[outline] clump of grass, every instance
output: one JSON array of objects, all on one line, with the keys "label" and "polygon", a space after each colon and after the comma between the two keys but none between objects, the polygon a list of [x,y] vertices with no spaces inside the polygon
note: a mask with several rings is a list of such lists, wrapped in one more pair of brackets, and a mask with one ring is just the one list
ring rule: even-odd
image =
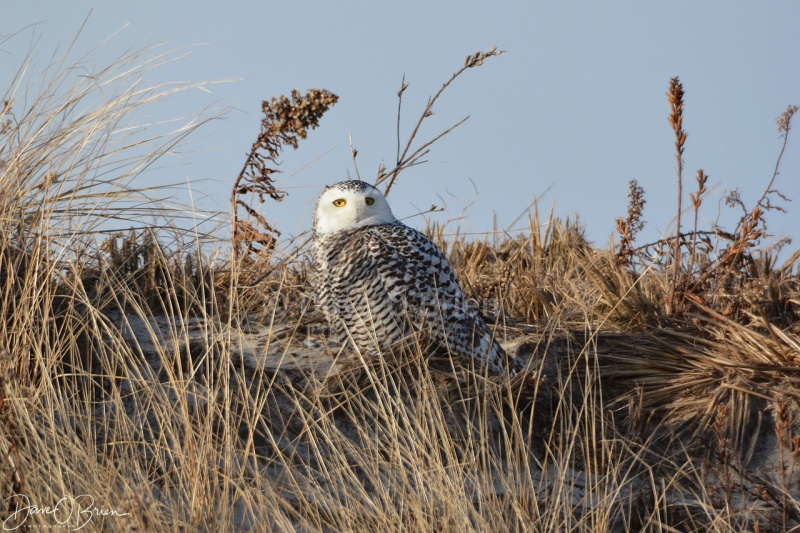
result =
[{"label": "clump of grass", "polygon": [[[0,143],[0,307],[0,385],[2,389],[2,436],[4,517],[24,505],[52,506],[61,499],[87,495],[143,511],[134,521],[148,522],[149,512],[137,504],[142,494],[134,492],[135,476],[120,485],[120,476],[110,474],[117,457],[97,455],[97,435],[112,432],[112,420],[96,426],[92,418],[108,396],[119,395],[118,380],[139,372],[140,357],[125,346],[106,314],[110,309],[125,310],[130,302],[136,310],[160,295],[152,290],[174,283],[166,272],[154,272],[141,282],[129,284],[120,277],[151,268],[161,248],[152,237],[159,229],[155,222],[165,211],[152,196],[156,189],[138,188],[131,183],[206,120],[196,117],[166,133],[148,134],[148,125],[137,122],[140,110],[162,98],[200,85],[146,85],[141,79],[153,65],[170,63],[173,54],[150,48],[126,53],[111,64],[84,75],[89,56],[78,57],[76,65],[68,62],[70,50],[39,74],[23,66],[3,97]],[[95,240],[119,220],[138,225],[149,217],[153,220],[144,240],[146,247],[133,251],[135,238],[124,244],[126,259],[119,264],[98,259]],[[46,517],[28,518],[26,525],[52,525]],[[125,412],[123,402],[108,406],[118,412]]]},{"label": "clump of grass", "polygon": [[[4,193],[0,197],[0,277],[5,320],[0,325],[6,348],[17,361],[29,361],[36,352],[31,346],[49,342],[41,327],[54,321],[57,302],[69,300],[59,296],[59,281],[83,269],[85,245],[95,235],[107,230],[108,221],[128,219],[133,225],[150,215],[155,219],[164,212],[152,195],[157,189],[135,188],[130,183],[205,121],[194,119],[170,132],[148,136],[146,124],[133,124],[133,116],[144,106],[165,97],[197,86],[179,86],[170,84],[147,86],[141,83],[141,76],[156,63],[169,62],[171,55],[157,50],[143,49],[125,54],[108,67],[96,69],[92,76],[72,76],[79,68],[64,62],[51,65],[37,79],[26,75],[26,68],[20,71],[3,98],[0,179]],[[150,152],[140,148],[149,144]]]}]

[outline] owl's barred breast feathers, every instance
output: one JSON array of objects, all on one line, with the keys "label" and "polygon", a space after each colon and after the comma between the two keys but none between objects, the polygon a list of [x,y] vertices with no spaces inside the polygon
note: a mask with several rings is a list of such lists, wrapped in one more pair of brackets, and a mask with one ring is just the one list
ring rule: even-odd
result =
[{"label": "owl's barred breast feathers", "polygon": [[315,248],[316,288],[318,302],[330,325],[332,337],[343,343],[352,343],[361,351],[369,352],[391,348],[415,332],[421,332],[456,355],[473,359],[493,373],[502,374],[508,370],[506,355],[481,317],[468,304],[451,267],[439,248],[426,235],[396,220],[380,190],[362,181],[344,181],[328,187],[320,197],[315,208],[312,230]]}]

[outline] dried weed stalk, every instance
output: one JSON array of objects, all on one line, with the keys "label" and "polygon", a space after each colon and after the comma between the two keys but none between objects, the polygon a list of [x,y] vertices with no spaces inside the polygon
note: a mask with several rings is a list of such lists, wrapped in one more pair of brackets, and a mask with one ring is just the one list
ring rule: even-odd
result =
[{"label": "dried weed stalk", "polygon": [[[283,95],[262,102],[264,117],[261,122],[261,130],[234,184],[231,194],[233,253],[235,258],[246,257],[253,259],[268,253],[273,249],[280,232],[269,224],[263,215],[245,199],[246,195],[257,195],[260,204],[264,203],[268,197],[275,201],[281,201],[286,193],[277,189],[274,184],[272,174],[280,172],[276,167],[280,165],[277,159],[287,145],[297,150],[299,139],[305,139],[309,130],[317,127],[323,114],[338,101],[338,96],[327,90],[312,88],[303,97],[295,88],[290,99]],[[240,215],[240,210],[248,215],[247,220]]]},{"label": "dried weed stalk", "polygon": [[627,194],[628,198],[628,203],[627,216],[623,218],[621,217],[616,219],[617,230],[620,236],[620,244],[619,249],[616,255],[619,265],[630,265],[634,249],[633,244],[637,234],[644,226],[644,222],[642,219],[644,206],[646,202],[644,195],[644,190],[638,183],[636,179],[630,180]]},{"label": "dried weed stalk", "polygon": [[694,220],[692,236],[692,242],[690,260],[689,266],[687,270],[688,276],[692,276],[695,260],[697,256],[698,234],[699,209],[703,201],[703,196],[708,190],[705,186],[708,179],[708,174],[707,176],[701,168],[697,172],[696,179],[698,186],[696,193],[690,193],[694,215]]},{"label": "dried weed stalk", "polygon": [[730,405],[720,405],[716,406],[716,415],[714,419],[713,431],[717,438],[716,449],[717,460],[722,469],[722,471],[725,499],[725,504],[730,505],[734,486],[731,469],[732,452],[729,445],[730,441],[728,434],[729,423],[727,419],[729,416]]},{"label": "dried weed stalk", "polygon": [[787,466],[787,459],[785,456],[787,447],[785,443],[790,440],[793,423],[793,418],[792,413],[788,408],[787,402],[782,398],[776,397],[772,405],[773,416],[775,424],[774,429],[775,436],[778,443],[779,450],[778,457],[778,472],[781,483],[781,509],[782,531],[787,531],[788,513],[789,505],[788,496],[791,492],[790,482],[791,476],[791,471]]},{"label": "dried weed stalk", "polygon": [[680,247],[682,200],[682,176],[684,147],[687,135],[683,128],[682,124],[684,89],[678,77],[674,77],[670,81],[667,95],[670,106],[669,122],[675,134],[675,142],[677,166],[678,189],[675,239],[673,245],[673,271],[669,287],[669,293],[667,303],[667,314],[672,315],[676,306],[676,286],[680,272],[681,256]]}]

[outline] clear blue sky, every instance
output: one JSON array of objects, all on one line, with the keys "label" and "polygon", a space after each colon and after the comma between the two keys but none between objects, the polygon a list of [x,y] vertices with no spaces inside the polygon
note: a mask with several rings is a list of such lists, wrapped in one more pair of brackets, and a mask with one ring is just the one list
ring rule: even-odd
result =
[{"label": "clear blue sky", "polygon": [[[408,1],[286,2],[253,1],[231,2],[141,0],[137,2],[28,0],[4,6],[0,34],[11,34],[36,23],[0,47],[0,85],[3,89],[35,39],[34,70],[47,64],[55,47],[68,45],[92,10],[75,50],[82,54],[125,26],[94,55],[98,65],[129,48],[165,41],[167,48],[189,48],[190,56],[151,72],[152,81],[201,81],[237,78],[234,82],[212,86],[212,93],[197,91],[180,94],[158,109],[166,118],[192,115],[209,106],[229,109],[225,119],[205,125],[183,157],[165,162],[145,178],[162,182],[191,180],[200,207],[227,213],[229,189],[259,128],[261,100],[299,88],[324,87],[340,95],[340,100],[296,153],[285,153],[282,180],[290,195],[281,206],[266,206],[265,215],[288,235],[308,229],[312,204],[324,185],[353,176],[348,135],[359,150],[361,178],[372,181],[381,160],[390,167],[395,153],[396,94],[403,74],[410,84],[405,101],[405,135],[426,101],[472,52],[496,46],[509,52],[464,75],[443,97],[423,136],[433,135],[469,113],[471,120],[435,146],[427,164],[405,172],[388,199],[401,218],[446,200],[450,217],[461,213],[461,199],[472,201],[475,186],[480,194],[459,225],[473,231],[490,230],[495,212],[498,227],[505,228],[538,196],[544,211],[554,202],[558,216],[578,213],[595,243],[604,246],[618,216],[625,214],[627,181],[635,177],[646,191],[645,219],[649,224],[640,241],[657,239],[674,218],[676,186],[673,135],[668,125],[665,93],[670,76],[680,76],[686,91],[684,126],[689,134],[684,160],[687,188],[692,191],[695,170],[704,168],[713,188],[702,213],[709,220],[718,218],[718,201],[728,189],[739,188],[746,203],[752,206],[770,179],[781,143],[774,120],[790,104],[800,104],[800,1],[553,2],[452,2]],[[787,206],[788,214],[771,213],[768,220],[774,234],[800,238],[800,124],[795,124],[777,187],[795,201]],[[721,222],[736,220],[723,205]],[[448,212],[431,216],[444,222]]]}]

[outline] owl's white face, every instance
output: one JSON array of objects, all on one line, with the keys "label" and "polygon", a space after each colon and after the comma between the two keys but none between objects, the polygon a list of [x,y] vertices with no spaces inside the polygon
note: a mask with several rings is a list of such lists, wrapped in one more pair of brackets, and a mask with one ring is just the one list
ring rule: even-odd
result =
[{"label": "owl's white face", "polygon": [[382,193],[372,185],[359,181],[344,181],[328,187],[319,198],[317,202],[314,217],[314,230],[318,235],[356,228],[395,222],[396,219]]}]

